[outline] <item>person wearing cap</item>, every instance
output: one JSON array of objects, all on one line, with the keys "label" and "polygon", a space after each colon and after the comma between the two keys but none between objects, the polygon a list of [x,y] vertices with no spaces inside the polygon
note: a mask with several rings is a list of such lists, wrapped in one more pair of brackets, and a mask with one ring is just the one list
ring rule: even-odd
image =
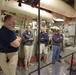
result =
[{"label": "person wearing cap", "polygon": [[60,63],[62,61],[59,60],[60,56],[59,58],[60,54],[60,44],[63,40],[63,38],[60,34],[60,29],[59,28],[55,30],[53,35],[52,36],[52,47],[53,51],[52,58],[52,63],[56,63],[55,62],[57,59]]},{"label": "person wearing cap", "polygon": [[18,49],[20,45],[21,37],[17,36],[13,30],[14,30],[15,25],[15,21],[14,17],[10,15],[6,15],[4,18],[4,25],[1,27],[0,32],[0,65],[2,69],[6,75],[16,75],[16,71],[18,59],[18,50],[20,49]]}]

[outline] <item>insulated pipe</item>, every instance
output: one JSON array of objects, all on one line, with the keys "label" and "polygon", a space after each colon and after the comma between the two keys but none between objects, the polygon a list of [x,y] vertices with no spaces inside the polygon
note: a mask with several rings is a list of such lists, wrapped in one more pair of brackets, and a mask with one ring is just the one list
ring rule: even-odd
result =
[{"label": "insulated pipe", "polygon": [[68,17],[73,17],[71,18],[76,17],[76,11],[69,5],[61,0],[41,0],[40,4],[41,2],[41,7],[49,10],[60,14]]},{"label": "insulated pipe", "polygon": [[[6,10],[17,13],[29,16],[35,18],[37,18],[38,14],[38,9],[36,8],[34,8],[26,4],[23,4],[23,2],[21,7],[18,6],[18,2],[14,1],[10,1],[0,0],[0,9],[5,10]],[[53,17],[53,15],[45,11],[41,10],[40,11],[40,15],[41,19],[45,19],[46,20],[51,21],[51,20]]]}]

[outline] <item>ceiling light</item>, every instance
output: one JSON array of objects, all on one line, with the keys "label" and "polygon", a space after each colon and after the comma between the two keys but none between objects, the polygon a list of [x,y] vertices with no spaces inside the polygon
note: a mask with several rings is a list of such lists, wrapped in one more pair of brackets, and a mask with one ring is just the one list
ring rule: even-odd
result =
[{"label": "ceiling light", "polygon": [[54,18],[54,21],[64,21],[64,19],[58,18]]}]

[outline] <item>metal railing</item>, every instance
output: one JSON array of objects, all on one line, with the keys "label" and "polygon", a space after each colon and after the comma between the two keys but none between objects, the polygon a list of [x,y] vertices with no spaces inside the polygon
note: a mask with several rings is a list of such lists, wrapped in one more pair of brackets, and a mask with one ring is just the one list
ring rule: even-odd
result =
[{"label": "metal railing", "polygon": [[[59,59],[60,60],[61,60],[71,55],[72,55],[71,59],[70,63],[71,61],[70,67],[70,71],[69,75],[73,74],[72,73],[73,61],[74,55],[76,52],[76,51],[74,52],[69,54]],[[52,64],[52,62],[39,68],[29,73],[29,75],[30,75],[35,72],[39,70],[39,71],[44,68]],[[59,60],[54,61],[57,62]],[[40,65],[39,64],[39,66],[40,66]]]},{"label": "metal railing", "polygon": [[[37,69],[29,73],[29,75],[30,75],[35,72],[38,71],[38,75],[40,75],[40,70],[50,65],[53,63],[50,63],[44,66],[40,67],[40,0],[39,0],[39,2],[38,2],[38,39],[39,41],[38,41],[38,48],[39,50],[38,50],[38,69]],[[70,68],[71,68],[70,70],[70,74],[69,75],[71,75],[71,72],[72,72],[72,66],[74,65],[72,63],[73,63],[73,57],[75,52],[76,53],[76,51],[70,54],[69,54],[60,59],[59,60],[61,60],[69,56],[72,55],[72,58],[71,58],[71,65],[70,65]],[[57,61],[58,61],[58,60]],[[56,61],[55,62],[56,62]]]}]

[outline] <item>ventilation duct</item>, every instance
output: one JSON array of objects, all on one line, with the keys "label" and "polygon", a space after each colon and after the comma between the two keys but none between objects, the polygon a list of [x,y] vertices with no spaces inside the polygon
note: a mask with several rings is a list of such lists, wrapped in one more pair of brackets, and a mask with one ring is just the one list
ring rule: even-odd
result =
[{"label": "ventilation duct", "polygon": [[41,3],[41,7],[52,11],[60,14],[68,17],[73,17],[71,18],[76,17],[76,11],[69,5],[61,0],[41,0],[40,3]]},{"label": "ventilation duct", "polygon": [[[8,10],[8,11],[17,13],[29,16],[35,18],[39,17],[38,16],[38,9],[37,8],[33,8],[30,6],[22,3],[22,6],[20,7],[18,6],[18,2],[14,1],[10,1],[0,0],[0,9],[3,10]],[[40,15],[41,19],[45,19],[46,20],[51,21],[52,17],[53,18],[52,14],[49,13],[45,11],[41,10],[40,11]]]}]

